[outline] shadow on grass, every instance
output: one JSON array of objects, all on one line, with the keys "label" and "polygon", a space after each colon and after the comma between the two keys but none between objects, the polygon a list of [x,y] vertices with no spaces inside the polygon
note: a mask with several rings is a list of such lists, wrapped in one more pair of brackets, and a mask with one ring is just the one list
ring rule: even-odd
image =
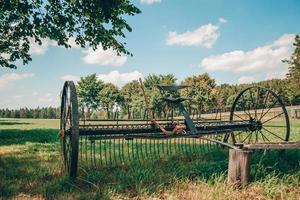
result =
[{"label": "shadow on grass", "polygon": [[32,143],[25,146],[23,151],[17,153],[13,153],[5,154],[0,156],[0,195],[4,198],[15,197],[20,194],[32,195],[34,196],[39,195],[43,193],[43,185],[48,182],[58,178],[57,167],[58,160],[57,159],[58,155],[57,150],[57,144],[44,144]]},{"label": "shadow on grass", "polygon": [[[2,155],[0,159],[0,196],[7,198],[14,197],[21,193],[29,194],[33,196],[39,195],[48,199],[108,199],[111,195],[118,194],[130,198],[145,195],[153,195],[158,196],[162,192],[174,188],[175,184],[181,181],[194,181],[201,180],[213,186],[216,181],[225,181],[226,177],[228,161],[228,151],[221,149],[217,149],[207,153],[194,156],[174,156],[145,164],[133,163],[130,165],[115,167],[104,166],[91,169],[80,170],[79,178],[76,183],[70,182],[67,177],[62,175],[60,171],[61,156],[60,158],[57,130],[2,130],[0,133],[0,145],[24,144],[25,151],[16,154]],[[292,175],[299,176],[299,168],[300,154],[299,150],[291,150],[287,151],[258,151],[253,154],[251,165],[251,175],[253,181],[262,181],[268,178],[270,174],[274,174],[279,177],[283,177],[287,175]]]},{"label": "shadow on grass", "polygon": [[38,129],[28,130],[10,129],[6,129],[4,130],[0,130],[0,146],[7,145],[21,144],[25,144],[26,142],[41,143],[51,143],[59,141],[58,130],[52,129]]},{"label": "shadow on grass", "polygon": [[29,125],[33,123],[24,122],[10,121],[0,120],[0,125],[7,125],[11,126],[16,125]]}]

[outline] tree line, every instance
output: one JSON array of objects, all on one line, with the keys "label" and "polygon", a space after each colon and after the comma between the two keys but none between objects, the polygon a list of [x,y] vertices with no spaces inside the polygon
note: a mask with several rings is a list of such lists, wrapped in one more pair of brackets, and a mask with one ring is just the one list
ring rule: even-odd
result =
[{"label": "tree line", "polygon": [[[259,86],[269,88],[278,94],[283,102],[287,105],[300,103],[299,97],[291,96],[292,93],[289,94],[288,79],[275,79],[249,84],[234,84],[236,85],[225,84],[217,85],[214,79],[206,73],[199,75],[188,77],[180,83],[183,85],[192,86],[178,92],[172,91],[173,92],[160,91],[156,85],[175,85],[177,80],[173,74],[161,75],[152,74],[144,78],[144,84],[146,93],[149,99],[149,105],[155,116],[162,118],[167,118],[173,111],[173,116],[180,114],[172,106],[163,100],[163,97],[173,96],[183,96],[190,97],[192,101],[187,101],[184,103],[188,110],[193,115],[199,115],[203,113],[222,111],[228,111],[232,105],[235,98],[244,88],[251,86]],[[95,119],[99,118],[114,119],[117,117],[128,119],[143,118],[150,117],[147,111],[143,94],[141,89],[140,84],[136,79],[119,88],[115,85],[98,80],[96,74],[93,74],[82,78],[77,84],[77,88],[81,117],[88,119]]]},{"label": "tree line", "polygon": [[40,107],[33,109],[26,108],[16,109],[0,109],[0,118],[26,118],[45,119],[56,119],[60,117],[60,108],[46,107],[38,108]]}]

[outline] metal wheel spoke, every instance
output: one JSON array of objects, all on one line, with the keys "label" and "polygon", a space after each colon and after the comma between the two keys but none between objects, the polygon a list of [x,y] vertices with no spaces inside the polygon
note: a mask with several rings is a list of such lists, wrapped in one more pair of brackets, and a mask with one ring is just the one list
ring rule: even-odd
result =
[{"label": "metal wheel spoke", "polygon": [[248,112],[246,112],[246,106],[245,108],[246,103],[245,97],[242,95],[243,101],[245,104],[241,104],[243,105],[244,111],[249,117],[250,119],[251,117],[250,111],[248,106]]},{"label": "metal wheel spoke", "polygon": [[250,136],[248,140],[248,144],[251,143],[252,136],[253,132],[252,133],[251,131]]},{"label": "metal wheel spoke", "polygon": [[264,110],[266,107],[266,103],[270,93],[268,92],[270,91],[267,91],[267,95],[266,96],[263,100],[263,108],[261,112],[261,114],[259,120],[261,120]]},{"label": "metal wheel spoke", "polygon": [[258,140],[258,133],[259,132],[255,131],[255,141],[257,144]]},{"label": "metal wheel spoke", "polygon": [[276,137],[284,141],[286,140],[282,138],[269,130],[263,127],[264,130]]},{"label": "metal wheel spoke", "polygon": [[266,140],[264,139],[268,140],[269,143],[271,141],[265,136],[261,130],[259,130],[261,134],[264,141]]},{"label": "metal wheel spoke", "polygon": [[255,119],[257,119],[257,108],[259,93],[259,86],[257,89],[256,101],[255,106]]},{"label": "metal wheel spoke", "polygon": [[260,117],[259,121],[269,112],[278,101],[278,99],[276,99],[276,101],[271,105],[273,106],[270,106],[266,112],[267,113],[265,113]]},{"label": "metal wheel spoke", "polygon": [[285,113],[283,112],[280,113],[273,117],[263,122],[262,124],[266,124],[265,123],[270,121],[274,119],[283,114]]},{"label": "metal wheel spoke", "polygon": [[253,98],[253,94],[251,89],[249,89],[250,96],[252,104],[252,106],[254,106],[254,102],[255,103]]},{"label": "metal wheel spoke", "polygon": [[286,126],[276,125],[264,125],[264,127],[282,127],[286,128]]},{"label": "metal wheel spoke", "polygon": [[241,119],[241,120],[246,121],[248,121],[244,119],[238,115],[234,113],[234,115]]},{"label": "metal wheel spoke", "polygon": [[240,143],[244,143],[248,137],[252,134],[252,132],[250,132],[247,136],[247,137],[245,137],[243,141]]}]

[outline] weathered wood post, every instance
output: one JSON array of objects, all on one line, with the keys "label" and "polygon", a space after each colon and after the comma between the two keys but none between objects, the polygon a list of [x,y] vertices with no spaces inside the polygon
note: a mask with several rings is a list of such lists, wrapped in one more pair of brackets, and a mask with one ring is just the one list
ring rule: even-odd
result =
[{"label": "weathered wood post", "polygon": [[228,183],[231,184],[243,185],[248,183],[250,179],[250,167],[251,151],[244,150],[238,149],[230,149],[229,151],[229,155],[228,174]]}]

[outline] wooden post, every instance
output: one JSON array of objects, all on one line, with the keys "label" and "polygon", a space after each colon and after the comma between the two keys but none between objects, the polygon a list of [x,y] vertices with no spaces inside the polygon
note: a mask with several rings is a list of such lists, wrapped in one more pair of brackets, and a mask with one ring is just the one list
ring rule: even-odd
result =
[{"label": "wooden post", "polygon": [[251,151],[248,151],[236,149],[230,149],[229,151],[229,155],[228,174],[228,183],[231,184],[243,185],[248,183],[250,179],[249,177],[250,175],[250,163]]}]

